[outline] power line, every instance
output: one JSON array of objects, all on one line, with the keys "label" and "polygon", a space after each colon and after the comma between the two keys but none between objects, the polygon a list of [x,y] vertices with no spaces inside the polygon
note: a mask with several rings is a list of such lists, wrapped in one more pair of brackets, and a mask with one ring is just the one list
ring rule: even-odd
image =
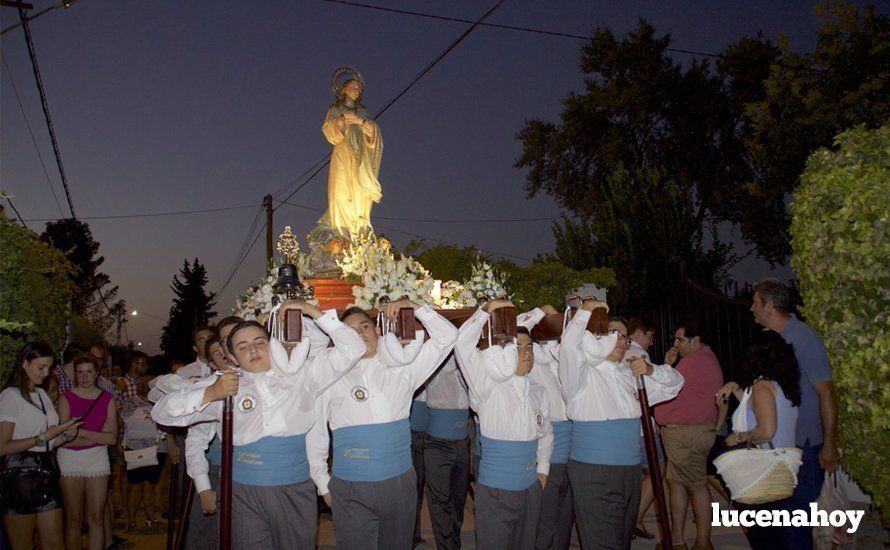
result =
[{"label": "power line", "polygon": [[19,219],[22,225],[25,229],[29,229],[27,225],[24,220],[23,220],[21,215],[13,203],[11,198],[7,195],[3,196],[7,201]]},{"label": "power line", "polygon": [[60,151],[57,139],[55,133],[37,60],[33,45],[32,39],[28,22],[23,8],[19,5],[18,10],[31,62],[41,101],[41,105],[43,110],[54,152],[72,219],[76,219],[76,215],[63,165]]},{"label": "power line", "polygon": [[24,20],[9,26],[0,31],[0,36],[23,25],[23,23],[32,21],[52,10],[60,8],[68,8],[78,0],[63,0],[56,3],[35,14],[24,19]]},{"label": "power line", "polygon": [[[162,212],[125,214],[117,215],[83,217],[77,219],[81,220],[95,220],[124,219],[183,215],[228,211],[240,209],[255,208],[257,204],[243,205],[203,209]],[[26,220],[42,222],[56,220],[43,218],[39,219],[35,218]]]},{"label": "power line", "polygon": [[[375,214],[374,218],[380,220],[417,222],[444,223],[502,223],[523,222],[554,221],[560,219],[557,217],[528,217],[506,218],[424,218],[410,218],[379,216]],[[323,211],[323,209],[286,201],[279,203],[300,208],[313,211]]]},{"label": "power line", "polygon": [[[466,21],[472,25],[467,29],[439,54],[406,86],[379,110],[372,116],[375,121],[381,116],[404,95],[422,78],[453,50],[474,30],[486,19],[503,4],[504,0],[497,0],[480,18],[475,21]],[[330,152],[325,158],[324,163],[314,170],[311,175],[282,201],[287,201],[309,183],[330,161]]]},{"label": "power line", "polygon": [[[458,23],[472,23],[472,20],[435,14],[398,9],[344,0],[323,0],[326,2],[386,12]],[[480,23],[479,26],[537,34],[556,37],[584,40],[589,40],[591,36],[539,29],[528,27],[489,23]],[[738,57],[679,48],[666,47],[664,51],[728,60],[738,60]],[[775,63],[785,68],[800,69],[822,73],[831,72],[831,70],[805,66],[789,65],[782,63]]]},{"label": "power line", "polygon": [[234,269],[229,276],[223,285],[219,289],[215,294],[218,295],[222,293],[231,281],[234,276],[240,268],[244,261],[258,241],[259,237],[263,234],[266,224],[264,223],[263,225],[257,233],[257,234],[250,246],[245,253],[240,259]]},{"label": "power line", "polygon": [[60,217],[64,217],[64,215],[49,174],[31,125],[13,77],[12,72],[3,53],[0,51],[0,57],[5,68],[8,76],[19,107],[22,114],[33,145],[34,147],[53,197],[59,211]]},{"label": "power line", "polygon": [[225,283],[214,293],[218,295],[232,277],[240,264],[250,241],[251,236],[256,228],[263,211],[262,205],[257,211],[241,244],[232,265],[227,274]]}]

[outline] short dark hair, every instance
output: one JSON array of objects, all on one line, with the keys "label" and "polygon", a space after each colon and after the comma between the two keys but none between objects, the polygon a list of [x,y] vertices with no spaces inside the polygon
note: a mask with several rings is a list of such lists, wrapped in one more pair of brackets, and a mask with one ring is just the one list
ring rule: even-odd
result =
[{"label": "short dark hair", "polygon": [[222,344],[219,339],[212,338],[205,341],[203,349],[204,356],[210,361],[210,347],[215,344]]},{"label": "short dark hair", "polygon": [[138,359],[143,358],[147,359],[148,356],[143,351],[134,350],[129,352],[126,358],[124,372],[129,373],[132,368],[132,366]]},{"label": "short dark hair", "polygon": [[517,326],[516,330],[517,332],[517,337],[519,334],[523,334],[528,336],[531,337],[531,335],[529,329],[524,326]]},{"label": "short dark hair", "polygon": [[700,343],[706,343],[708,340],[708,334],[703,324],[696,318],[687,318],[679,323],[676,327],[676,330],[684,329],[684,337],[688,339],[699,337]]},{"label": "short dark hair", "polygon": [[76,344],[72,343],[69,344],[63,349],[61,358],[62,364],[67,364],[73,362],[75,358],[76,358],[87,353],[87,350]]},{"label": "short dark hair", "polygon": [[629,336],[640,330],[642,333],[655,332],[657,328],[655,324],[640,316],[632,316],[627,324],[628,332]]},{"label": "short dark hair", "polygon": [[238,316],[228,316],[219,321],[216,325],[215,329],[218,334],[222,332],[222,329],[230,325],[234,325],[239,323],[243,321],[244,319]]},{"label": "short dark hair", "polygon": [[362,316],[374,324],[374,321],[368,313],[363,309],[357,306],[353,306],[346,309],[339,320],[343,321],[350,316],[355,315],[360,315]]},{"label": "short dark hair", "polygon": [[218,339],[218,335],[217,331],[214,327],[207,325],[200,325],[195,328],[192,332],[192,343],[194,344],[199,333],[204,331],[208,331],[212,334],[211,338],[215,338]]},{"label": "short dark hair", "polygon": [[234,327],[227,338],[226,345],[230,353],[234,355],[233,340],[234,336],[240,331],[247,328],[259,328],[265,335],[268,339],[270,336],[265,326],[256,321],[250,320],[240,322]]},{"label": "short dark hair", "polygon": [[778,280],[774,278],[764,278],[754,284],[754,291],[760,295],[761,299],[764,303],[771,302],[776,310],[786,314],[791,312],[793,296],[789,288]]},{"label": "short dark hair", "polygon": [[[624,324],[626,328],[627,326],[629,332],[629,326],[627,319],[622,316],[617,315],[613,316],[609,316],[609,323],[616,322],[622,323],[623,324]],[[630,335],[630,331],[629,333],[628,331],[628,336]]]}]

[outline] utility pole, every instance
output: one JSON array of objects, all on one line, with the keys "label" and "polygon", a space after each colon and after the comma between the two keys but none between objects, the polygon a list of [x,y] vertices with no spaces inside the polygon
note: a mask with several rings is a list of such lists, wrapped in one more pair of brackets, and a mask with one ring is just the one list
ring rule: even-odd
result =
[{"label": "utility pole", "polygon": [[273,256],[273,241],[274,237],[273,224],[273,215],[274,211],[273,206],[273,198],[271,194],[264,196],[263,203],[266,209],[266,262],[267,268],[271,264]]}]

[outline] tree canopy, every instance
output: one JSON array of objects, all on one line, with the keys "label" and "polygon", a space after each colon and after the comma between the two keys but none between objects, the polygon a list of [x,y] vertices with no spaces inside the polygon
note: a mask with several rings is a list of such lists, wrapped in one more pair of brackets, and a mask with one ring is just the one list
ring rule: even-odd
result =
[{"label": "tree canopy", "polygon": [[0,314],[0,384],[4,383],[12,367],[18,350],[28,341],[38,339],[46,340],[57,353],[64,344],[68,301],[72,294],[72,283],[69,277],[74,268],[61,252],[41,241],[35,233],[9,220],[0,209]]},{"label": "tree canopy", "polygon": [[194,358],[192,334],[195,328],[209,323],[217,314],[213,309],[216,304],[216,296],[213,292],[208,293],[205,288],[208,281],[205,267],[195,258],[191,264],[185,259],[178,275],[174,275],[171,287],[174,293],[173,304],[170,309],[168,322],[163,328],[160,347],[168,358],[188,362]]},{"label": "tree canopy", "polygon": [[548,193],[570,214],[553,228],[558,246],[550,257],[578,270],[602,265],[616,269],[619,297],[633,308],[663,296],[662,289],[685,277],[710,286],[719,286],[738,257],[725,235],[734,226],[762,259],[778,263],[786,260],[788,252],[787,196],[793,191],[807,155],[820,146],[829,145],[836,130],[861,121],[870,126],[886,122],[890,104],[887,17],[846,5],[829,5],[820,9],[823,22],[815,52],[794,55],[781,40],[778,44],[759,35],[741,39],[724,50],[716,63],[694,59],[682,65],[668,52],[672,39],[642,19],[625,37],[617,37],[607,28],[597,28],[582,49],[579,66],[585,77],[584,90],[566,94],[559,122],[529,120],[517,135],[524,148],[515,165],[526,170],[527,194]]},{"label": "tree canopy", "polygon": [[82,316],[92,323],[99,333],[105,334],[114,322],[117,315],[125,310],[126,306],[124,300],[115,300],[118,292],[118,286],[106,287],[111,283],[110,276],[98,270],[106,258],[98,255],[100,243],[95,241],[88,224],[74,219],[65,219],[47,223],[45,230],[40,236],[41,240],[63,252],[74,267],[71,276],[74,294],[72,312]]}]

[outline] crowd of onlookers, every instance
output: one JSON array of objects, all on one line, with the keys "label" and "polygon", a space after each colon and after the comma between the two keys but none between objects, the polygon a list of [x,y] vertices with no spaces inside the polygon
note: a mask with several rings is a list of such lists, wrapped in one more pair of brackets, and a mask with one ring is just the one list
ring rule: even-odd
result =
[{"label": "crowd of onlookers", "polygon": [[13,548],[29,548],[38,541],[42,548],[82,548],[84,534],[90,549],[105,549],[126,541],[114,533],[115,523],[124,522],[124,533],[166,524],[169,471],[179,460],[179,445],[150,418],[148,356],[139,350],[129,351],[120,363],[112,363],[106,349],[96,345],[88,351],[70,343],[59,356],[46,342],[32,341],[21,348],[5,389],[0,396],[0,439],[3,445],[3,513],[5,534]]}]

